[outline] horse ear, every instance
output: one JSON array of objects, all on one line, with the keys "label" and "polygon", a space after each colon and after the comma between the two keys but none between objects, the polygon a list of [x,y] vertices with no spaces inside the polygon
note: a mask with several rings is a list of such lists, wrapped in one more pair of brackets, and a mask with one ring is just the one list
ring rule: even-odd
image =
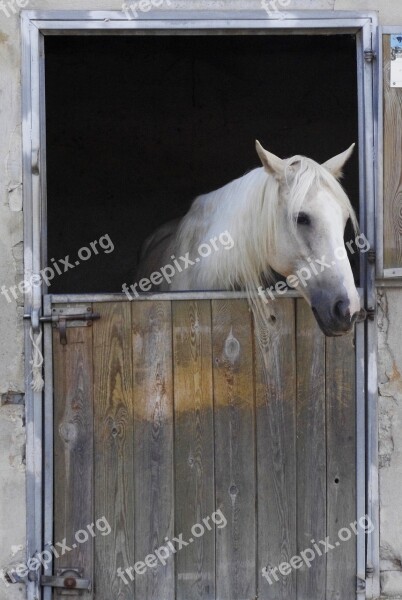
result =
[{"label": "horse ear", "polygon": [[277,178],[282,178],[284,171],[284,161],[275,155],[269,152],[262,147],[258,140],[256,140],[256,150],[259,156],[263,166],[267,172]]},{"label": "horse ear", "polygon": [[334,177],[339,179],[343,175],[342,170],[344,165],[350,157],[353,151],[355,144],[354,142],[348,149],[325,162],[321,165],[326,168]]}]

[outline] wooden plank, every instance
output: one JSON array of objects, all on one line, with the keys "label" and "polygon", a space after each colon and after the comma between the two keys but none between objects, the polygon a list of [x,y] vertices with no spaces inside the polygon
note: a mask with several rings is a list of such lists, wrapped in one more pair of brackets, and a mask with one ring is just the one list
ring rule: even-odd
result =
[{"label": "wooden plank", "polygon": [[[256,352],[256,386],[258,505],[258,598],[262,600],[294,600],[296,596],[296,571],[292,570],[285,576],[278,569],[279,565],[286,563],[296,554],[296,381],[295,300],[282,299],[273,305],[275,322],[264,328],[263,335],[256,334],[255,348]],[[287,573],[286,567],[282,566],[283,572]]]},{"label": "wooden plank", "polygon": [[105,517],[112,531],[106,536],[98,532],[95,539],[95,575],[96,597],[100,600],[108,600],[113,597],[122,600],[133,600],[134,582],[126,575],[127,584],[117,574],[117,568],[126,569],[134,564],[134,482],[132,372],[131,339],[131,304],[127,302],[98,304],[96,308],[102,318],[93,325],[94,383],[94,396],[96,400],[94,408],[95,422],[94,434],[95,468],[94,486],[95,492],[95,519]]},{"label": "wooden plank", "polygon": [[[356,520],[356,439],[355,428],[356,424],[355,389],[355,352],[352,334],[338,338],[328,338],[326,342],[326,390],[327,462],[327,533],[333,545],[339,542],[339,547],[327,554],[327,600],[354,600],[356,596],[356,536],[349,525]],[[361,529],[359,535],[365,535]],[[347,541],[349,530],[351,537]]]},{"label": "wooden plank", "polygon": [[256,497],[255,446],[255,406],[252,359],[253,355],[253,337],[251,315],[246,301],[219,301],[212,301],[212,331],[214,378],[216,508],[221,510],[227,521],[227,526],[216,531],[216,597],[223,600],[243,600],[256,597],[256,518],[255,511]]},{"label": "wooden plank", "polygon": [[212,521],[207,521],[209,528],[204,525],[202,519],[211,516],[215,509],[214,484],[214,439],[211,349],[211,308],[210,301],[205,300],[198,302],[190,301],[174,302],[172,307],[173,317],[175,435],[175,531],[183,533],[186,540],[191,539],[191,529],[194,524],[202,524],[205,529],[204,535],[199,537],[190,545],[176,555],[176,600],[215,600],[215,526]]},{"label": "wooden plank", "polygon": [[[165,538],[171,539],[174,535],[173,393],[172,386],[172,337],[171,302],[158,301],[132,304],[133,363],[134,402],[135,478],[135,561],[142,561],[155,550],[166,543]],[[166,559],[165,566],[159,563],[154,567],[147,567],[144,573],[136,574],[135,585],[136,598],[150,600],[173,600],[175,595],[174,568],[174,555]]]},{"label": "wooden plank", "polygon": [[[298,553],[312,547],[314,541],[324,540],[326,536],[326,458],[325,407],[325,339],[314,319],[311,309],[304,300],[297,300],[297,307],[297,476],[297,531]],[[315,557],[309,569],[305,564],[297,570],[297,599],[302,600],[313,598],[315,600],[324,600],[326,593],[326,561],[324,555]]]},{"label": "wooden plank", "polygon": [[383,87],[384,91],[383,98],[384,123],[383,136],[384,184],[384,231],[383,235],[384,251],[384,268],[395,268],[402,267],[402,88],[391,88],[390,83],[390,35],[383,35]]},{"label": "wooden plank", "polygon": [[[88,526],[94,523],[93,504],[93,393],[92,328],[88,327],[68,328],[68,345],[61,345],[58,331],[54,330],[53,338],[54,360],[54,440],[55,510],[54,543],[61,553],[55,560],[55,569],[66,567],[83,568],[83,577],[93,580],[93,538],[90,534],[88,541],[80,542],[82,535],[76,536],[80,530],[88,531]],[[63,553],[58,543],[62,543],[64,538],[70,550]],[[88,600],[93,598],[93,592],[83,592],[82,597]]]}]

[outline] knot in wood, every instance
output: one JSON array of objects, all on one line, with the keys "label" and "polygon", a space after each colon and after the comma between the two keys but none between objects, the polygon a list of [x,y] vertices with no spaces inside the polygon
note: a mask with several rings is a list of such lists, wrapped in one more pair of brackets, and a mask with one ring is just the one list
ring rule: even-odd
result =
[{"label": "knot in wood", "polygon": [[62,439],[64,443],[69,444],[76,441],[78,433],[77,430],[77,426],[72,422],[68,422],[66,423],[62,423],[59,428],[59,432]]},{"label": "knot in wood", "polygon": [[232,484],[229,489],[229,493],[231,496],[235,496],[237,495],[239,491],[237,486],[234,484]]},{"label": "knot in wood", "polygon": [[225,342],[224,352],[226,357],[229,361],[229,362],[233,363],[239,358],[240,352],[240,344],[238,340],[233,335],[232,328]]}]

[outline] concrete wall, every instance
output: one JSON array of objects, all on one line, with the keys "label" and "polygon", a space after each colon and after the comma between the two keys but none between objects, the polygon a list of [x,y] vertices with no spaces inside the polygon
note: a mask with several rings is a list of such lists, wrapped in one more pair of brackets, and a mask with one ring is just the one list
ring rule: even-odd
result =
[{"label": "concrete wall", "polygon": [[[381,552],[382,592],[385,597],[402,598],[402,513],[400,506],[402,487],[402,347],[400,340],[402,317],[402,289],[382,290],[379,296],[379,334],[380,442]],[[1,519],[0,568],[7,568],[24,558],[25,520],[24,447],[23,412],[21,405],[9,403],[18,400],[18,394],[23,392],[23,371],[22,310],[20,301],[8,302],[0,296],[0,392],[2,399],[0,410],[0,509]],[[0,274],[0,285],[10,286],[21,280],[22,268],[22,213],[21,190],[20,45],[19,20],[16,0],[6,0],[0,7]],[[402,4],[400,0],[292,0],[286,9],[365,10],[378,10],[381,24],[402,24]],[[121,2],[114,0],[26,0],[26,7],[32,9],[120,9]],[[260,8],[260,2],[255,0],[196,0],[190,3],[185,0],[172,0],[170,8],[223,8],[227,9]],[[25,597],[24,585],[7,586],[0,580],[0,600],[10,600]]]}]

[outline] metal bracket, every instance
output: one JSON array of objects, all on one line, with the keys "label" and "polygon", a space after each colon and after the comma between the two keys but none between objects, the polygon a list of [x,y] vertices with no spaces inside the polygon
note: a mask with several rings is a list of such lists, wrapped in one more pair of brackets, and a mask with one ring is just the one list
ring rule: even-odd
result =
[{"label": "metal bracket", "polygon": [[32,329],[34,333],[38,333],[40,330],[40,309],[32,309],[31,314],[29,315],[24,315],[24,319],[30,318],[31,322]]},{"label": "metal bracket", "polygon": [[67,321],[65,317],[59,317],[57,324],[59,331],[60,344],[65,345],[67,344],[67,334],[66,330],[67,326]]},{"label": "metal bracket", "polygon": [[36,149],[32,149],[31,160],[31,170],[32,174],[37,175],[41,174],[40,173],[40,151],[37,147]]},{"label": "metal bracket", "polygon": [[357,577],[357,588],[356,590],[358,594],[365,591],[366,589],[366,581],[360,577]]},{"label": "metal bracket", "polygon": [[60,589],[59,590],[59,595],[75,595],[82,590],[91,591],[91,580],[82,578],[83,573],[83,569],[79,568],[74,568],[69,568],[56,569],[56,576],[41,576],[41,586],[46,586]]}]

